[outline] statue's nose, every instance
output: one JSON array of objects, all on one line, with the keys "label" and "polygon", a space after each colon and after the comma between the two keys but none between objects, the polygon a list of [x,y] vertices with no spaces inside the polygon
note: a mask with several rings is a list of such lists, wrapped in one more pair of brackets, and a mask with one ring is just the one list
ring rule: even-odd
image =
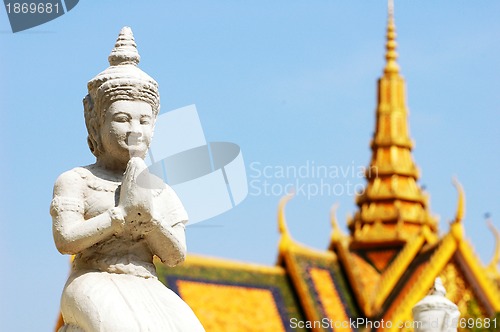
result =
[{"label": "statue's nose", "polygon": [[129,131],[130,129],[129,136],[139,137],[142,136],[142,132],[140,123],[137,121],[131,121]]}]

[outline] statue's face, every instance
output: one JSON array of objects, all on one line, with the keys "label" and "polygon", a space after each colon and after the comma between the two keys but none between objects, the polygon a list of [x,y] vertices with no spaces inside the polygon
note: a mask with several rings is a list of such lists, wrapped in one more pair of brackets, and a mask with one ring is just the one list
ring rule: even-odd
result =
[{"label": "statue's face", "polygon": [[106,111],[104,122],[100,129],[100,136],[103,153],[106,158],[111,158],[121,162],[126,162],[132,157],[139,157],[144,158],[150,144],[153,132],[153,115],[151,106],[147,103],[142,101],[131,101],[119,100],[112,103]]}]

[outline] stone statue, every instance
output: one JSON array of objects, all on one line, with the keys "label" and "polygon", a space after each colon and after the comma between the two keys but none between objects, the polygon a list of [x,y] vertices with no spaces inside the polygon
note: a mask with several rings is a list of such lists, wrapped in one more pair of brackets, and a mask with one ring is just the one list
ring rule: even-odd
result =
[{"label": "stone statue", "polygon": [[456,332],[460,313],[457,306],[445,297],[446,293],[446,290],[442,283],[441,279],[438,276],[435,281],[429,295],[425,297],[413,307],[412,311],[414,319],[415,328],[415,332]]},{"label": "stone statue", "polygon": [[88,82],[88,94],[84,99],[84,112],[90,150],[96,156],[96,162],[88,166],[75,168],[60,175],[56,182],[50,211],[53,219],[53,233],[56,246],[61,253],[75,255],[70,276],[64,288],[61,300],[61,311],[65,325],[58,331],[187,331],[192,332],[205,331],[190,308],[173,292],[166,287],[157,279],[153,256],[157,256],[170,267],[184,260],[186,251],[185,228],[188,218],[183,206],[173,190],[160,179],[148,174],[144,161],[153,133],[155,120],[159,111],[159,95],[156,81],[137,67],[140,57],[130,28],[125,27],[121,31],[115,46],[108,59],[111,66]]}]

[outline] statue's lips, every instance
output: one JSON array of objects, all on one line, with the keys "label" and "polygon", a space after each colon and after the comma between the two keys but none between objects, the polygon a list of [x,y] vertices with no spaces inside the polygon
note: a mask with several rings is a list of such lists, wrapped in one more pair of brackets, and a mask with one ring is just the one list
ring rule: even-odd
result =
[{"label": "statue's lips", "polygon": [[127,145],[130,146],[136,146],[144,144],[144,140],[141,138],[129,137],[127,140]]}]

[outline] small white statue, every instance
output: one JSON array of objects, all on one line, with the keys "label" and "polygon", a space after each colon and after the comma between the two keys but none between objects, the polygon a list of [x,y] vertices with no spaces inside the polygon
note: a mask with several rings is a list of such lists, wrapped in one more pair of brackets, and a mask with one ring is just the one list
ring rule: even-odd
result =
[{"label": "small white statue", "polygon": [[158,85],[152,78],[137,67],[140,59],[131,29],[125,26],[121,31],[115,46],[109,57],[110,67],[88,82],[88,94],[84,100],[84,110],[90,150],[96,157],[96,162],[88,166],[75,168],[60,175],[55,184],[51,210],[53,221],[53,233],[56,246],[61,253],[75,255],[71,274],[64,288],[61,300],[61,310],[65,325],[58,331],[159,331],[204,331],[203,327],[187,304],[158,280],[153,262],[154,254],[171,267],[184,260],[186,252],[185,227],[188,217],[180,201],[173,190],[159,179],[149,175],[144,160],[153,134],[154,124],[159,111]]},{"label": "small white statue", "polygon": [[435,279],[433,287],[428,295],[415,305],[412,310],[414,319],[415,328],[415,332],[456,332],[460,313],[457,306],[445,297],[446,295],[446,290],[442,283],[441,279],[439,277]]}]

